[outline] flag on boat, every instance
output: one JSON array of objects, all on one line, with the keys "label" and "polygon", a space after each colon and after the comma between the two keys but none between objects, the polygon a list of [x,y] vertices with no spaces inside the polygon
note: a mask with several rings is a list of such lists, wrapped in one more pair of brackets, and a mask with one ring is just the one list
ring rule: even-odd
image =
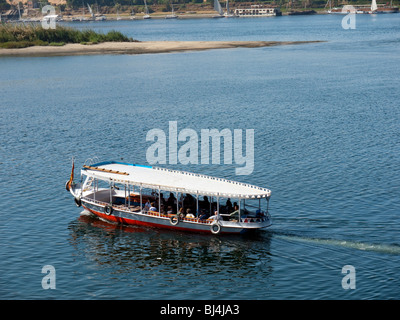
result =
[{"label": "flag on boat", "polygon": [[74,160],[72,157],[72,166],[70,178],[66,185],[67,190],[70,191],[70,188],[73,182],[74,176]]}]

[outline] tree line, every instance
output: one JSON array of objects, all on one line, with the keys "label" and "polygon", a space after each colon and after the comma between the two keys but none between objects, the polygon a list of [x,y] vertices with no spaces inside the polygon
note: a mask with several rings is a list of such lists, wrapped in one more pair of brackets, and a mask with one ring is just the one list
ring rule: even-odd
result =
[{"label": "tree line", "polygon": [[[144,0],[67,0],[67,7],[71,7],[75,8],[82,7],[82,4],[87,5],[87,3],[92,6],[93,5],[113,7],[114,6],[144,6]],[[229,0],[233,7],[237,3],[241,2],[283,6],[289,3],[295,4],[304,2],[304,0],[266,0],[262,1],[258,0]],[[175,4],[177,5],[182,4],[196,3],[200,4],[205,2],[202,0],[145,0],[149,6],[154,5],[168,5]],[[361,4],[367,4],[371,2],[370,0],[331,0],[332,4],[339,7],[346,4],[358,5]],[[315,7],[324,7],[328,0],[307,0],[308,4]],[[390,3],[390,0],[377,0],[377,2],[383,4]],[[206,4],[212,5],[215,0],[206,0]],[[399,5],[399,0],[394,0],[393,4]],[[7,1],[5,0],[0,0],[0,4]],[[221,2],[225,2],[225,0],[220,0]]]},{"label": "tree line", "polygon": [[[106,6],[112,7],[113,6],[144,6],[144,0],[80,0],[67,0],[67,6],[75,8],[82,7],[82,4],[86,5],[87,4],[96,6],[97,5],[101,7]],[[214,0],[155,0],[146,0],[147,5],[172,5],[170,4],[179,5],[195,3],[200,4],[205,3],[211,6],[213,5]],[[241,2],[262,4],[269,5],[281,5],[287,2],[301,2],[301,0],[267,0],[263,1],[257,0],[229,0],[232,4]],[[327,0],[308,0],[311,2],[320,2],[325,4]],[[227,0],[220,0],[221,3]]]}]

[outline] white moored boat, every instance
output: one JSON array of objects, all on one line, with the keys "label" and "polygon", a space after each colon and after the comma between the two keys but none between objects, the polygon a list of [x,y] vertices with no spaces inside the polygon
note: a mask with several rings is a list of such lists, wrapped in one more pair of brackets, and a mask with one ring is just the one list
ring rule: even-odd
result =
[{"label": "white moored boat", "polygon": [[269,227],[272,223],[268,209],[271,190],[244,183],[198,174],[155,167],[110,161],[93,164],[83,165],[80,183],[74,183],[74,165],[73,165],[70,179],[66,185],[66,189],[73,195],[76,204],[104,220],[125,224],[165,228],[183,231],[202,232],[217,234],[221,233],[239,233]]}]

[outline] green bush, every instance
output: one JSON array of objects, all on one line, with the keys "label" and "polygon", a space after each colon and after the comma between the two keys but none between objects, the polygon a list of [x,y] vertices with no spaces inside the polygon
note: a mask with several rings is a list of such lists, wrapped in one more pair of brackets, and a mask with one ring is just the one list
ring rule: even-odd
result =
[{"label": "green bush", "polygon": [[81,30],[60,26],[55,29],[45,29],[40,25],[36,25],[32,24],[28,25],[21,24],[19,25],[0,25],[0,46],[4,48],[20,48],[35,45],[63,45],[67,43],[90,43],[92,44],[111,41],[122,42],[130,42],[135,40],[127,37],[118,31],[112,30],[105,34],[96,32],[92,30]]},{"label": "green bush", "polygon": [[7,41],[9,42],[0,43],[0,47],[3,48],[9,49],[16,48],[25,48],[30,46],[34,46],[34,44],[32,42],[28,41]]},{"label": "green bush", "polygon": [[47,45],[52,46],[62,46],[66,44],[63,42],[52,42]]}]

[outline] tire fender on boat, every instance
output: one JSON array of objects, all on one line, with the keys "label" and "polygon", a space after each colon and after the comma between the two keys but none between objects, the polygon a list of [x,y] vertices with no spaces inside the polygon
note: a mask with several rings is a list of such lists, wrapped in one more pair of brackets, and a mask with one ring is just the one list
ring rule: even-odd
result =
[{"label": "tire fender on boat", "polygon": [[106,215],[111,215],[111,214],[113,211],[113,209],[111,205],[106,205],[104,208],[104,213],[105,211]]},{"label": "tire fender on boat", "polygon": [[74,200],[77,207],[81,207],[82,203],[81,204],[81,199],[79,198],[74,197]]},{"label": "tire fender on boat", "polygon": [[212,223],[210,229],[213,234],[219,234],[221,230],[221,226],[220,225],[218,222],[219,221],[214,221],[216,222]]},{"label": "tire fender on boat", "polygon": [[170,219],[170,223],[173,225],[177,225],[179,222],[179,218],[176,214],[175,216],[171,216]]}]

